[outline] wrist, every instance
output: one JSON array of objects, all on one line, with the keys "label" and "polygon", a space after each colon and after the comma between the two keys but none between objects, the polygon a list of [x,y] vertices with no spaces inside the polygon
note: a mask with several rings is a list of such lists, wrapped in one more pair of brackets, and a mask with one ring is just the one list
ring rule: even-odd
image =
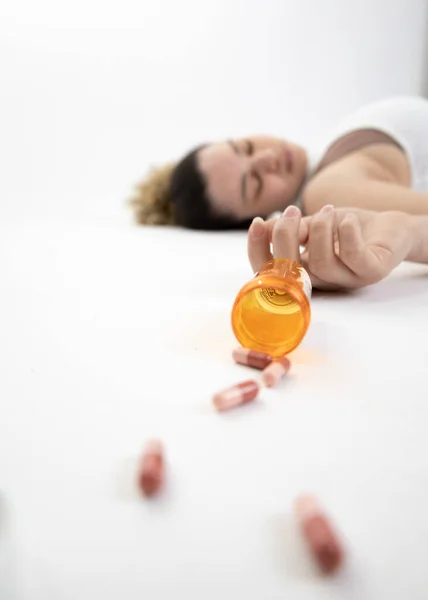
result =
[{"label": "wrist", "polygon": [[411,238],[410,250],[405,260],[412,262],[428,263],[428,216],[424,215],[406,215],[408,218],[409,230],[410,240]]}]

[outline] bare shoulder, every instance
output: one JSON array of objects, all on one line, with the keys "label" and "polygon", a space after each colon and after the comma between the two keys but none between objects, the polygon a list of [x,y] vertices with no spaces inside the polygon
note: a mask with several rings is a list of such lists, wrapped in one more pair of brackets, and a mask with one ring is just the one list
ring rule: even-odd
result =
[{"label": "bare shoulder", "polygon": [[317,172],[306,184],[302,194],[302,205],[304,214],[313,214],[328,202],[335,203],[335,197],[344,193],[349,189],[369,181],[380,181],[394,183],[403,186],[409,187],[411,179],[409,163],[404,153],[399,147],[388,144],[374,144],[360,149],[337,160]]}]

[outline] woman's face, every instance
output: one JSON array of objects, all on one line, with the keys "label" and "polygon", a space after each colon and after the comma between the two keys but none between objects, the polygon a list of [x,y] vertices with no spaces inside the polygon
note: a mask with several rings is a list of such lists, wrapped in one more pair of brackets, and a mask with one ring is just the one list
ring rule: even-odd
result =
[{"label": "woman's face", "polygon": [[211,144],[200,150],[198,160],[200,169],[206,179],[208,191],[213,207],[220,213],[232,214],[239,219],[247,219],[256,216],[267,216],[275,211],[282,210],[294,200],[306,176],[307,164],[307,156],[304,149],[287,141],[265,136],[252,137]]}]

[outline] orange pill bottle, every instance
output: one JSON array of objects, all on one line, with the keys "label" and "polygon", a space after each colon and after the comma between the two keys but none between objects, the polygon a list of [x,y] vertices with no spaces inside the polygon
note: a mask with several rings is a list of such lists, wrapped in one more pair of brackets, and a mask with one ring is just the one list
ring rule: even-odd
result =
[{"label": "orange pill bottle", "polygon": [[236,297],[231,314],[232,328],[237,339],[243,347],[269,354],[273,357],[279,357],[290,352],[298,346],[307,332],[311,318],[310,300],[312,289],[310,278],[305,269],[298,263],[289,259],[272,259],[265,264],[255,277],[243,286]]}]

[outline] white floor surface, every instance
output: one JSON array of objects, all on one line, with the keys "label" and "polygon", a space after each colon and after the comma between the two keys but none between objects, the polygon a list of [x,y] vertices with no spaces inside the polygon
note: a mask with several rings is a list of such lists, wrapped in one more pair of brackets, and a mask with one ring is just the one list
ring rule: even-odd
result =
[{"label": "white floor surface", "polygon": [[[293,372],[277,389],[264,391],[256,403],[226,414],[216,414],[210,402],[213,392],[255,374],[231,362],[230,353],[236,343],[230,325],[230,308],[240,286],[251,277],[244,233],[207,234],[110,224],[45,222],[0,225],[0,600],[220,600],[357,600],[420,600],[428,598],[427,540],[428,466],[428,266],[403,265],[385,282],[351,295],[315,295],[312,324],[303,344],[292,354]],[[328,509],[345,542],[349,560],[340,576],[326,580],[315,571],[295,527],[291,510],[294,497],[305,490],[316,493]],[[147,437],[161,436],[167,448],[167,486],[157,501],[142,501],[132,484],[137,459]]]}]

